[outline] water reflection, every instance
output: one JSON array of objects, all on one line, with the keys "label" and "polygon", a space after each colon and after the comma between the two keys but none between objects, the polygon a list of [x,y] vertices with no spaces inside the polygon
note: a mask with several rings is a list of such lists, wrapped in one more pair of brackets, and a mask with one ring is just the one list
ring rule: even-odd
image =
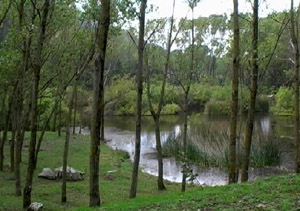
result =
[{"label": "water reflection", "polygon": [[[133,161],[135,144],[135,135],[134,131],[135,127],[135,117],[106,117],[105,121],[106,131],[105,138],[109,140],[108,145],[114,149],[122,150],[128,152],[132,161]],[[157,162],[156,157],[154,125],[151,117],[144,117],[143,119],[141,141],[141,154],[140,165],[143,171],[157,176]],[[280,137],[286,133],[291,134],[292,128],[286,125],[291,125],[292,121],[288,118],[280,118],[269,116],[257,116],[255,119],[255,134],[260,134],[269,137]],[[254,180],[258,178],[272,175],[285,173],[292,170],[293,167],[292,144],[285,144],[291,148],[284,148],[285,152],[281,159],[280,165],[276,167],[262,168],[249,168],[249,180]],[[213,186],[218,185],[223,185],[227,184],[227,175],[226,171],[218,168],[200,168],[196,166],[192,166],[193,172],[198,174],[198,176],[194,182],[201,185]],[[189,135],[192,136],[203,127],[203,124],[210,123],[217,130],[221,128],[229,128],[229,121],[228,116],[211,116],[201,115],[189,120]],[[163,144],[167,139],[170,134],[179,135],[181,131],[182,119],[178,116],[164,116],[161,121],[161,140]],[[164,179],[174,182],[181,182],[182,178],[181,167],[182,164],[174,158],[164,158]],[[245,123],[243,119],[239,124],[241,132],[242,131]]]}]

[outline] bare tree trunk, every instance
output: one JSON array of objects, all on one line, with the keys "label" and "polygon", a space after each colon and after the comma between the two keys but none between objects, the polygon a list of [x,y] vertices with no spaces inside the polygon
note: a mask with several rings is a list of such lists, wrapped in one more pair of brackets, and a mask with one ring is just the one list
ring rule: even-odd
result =
[{"label": "bare tree trunk", "polygon": [[145,45],[144,41],[145,27],[145,13],[147,4],[147,0],[141,0],[140,8],[139,27],[139,31],[138,52],[138,60],[137,81],[137,101],[136,122],[136,133],[135,148],[135,152],[132,173],[132,177],[131,182],[130,193],[129,197],[131,198],[135,198],[137,190],[138,174],[140,158],[141,142],[141,121],[142,105],[143,83],[143,67],[144,51]]},{"label": "bare tree trunk", "polygon": [[101,111],[104,107],[102,97],[103,99],[104,89],[103,83],[104,81],[104,72],[105,60],[107,44],[108,34],[110,22],[110,0],[101,0],[101,14],[99,24],[97,41],[97,45],[99,53],[97,60],[96,58],[94,73],[94,81],[93,112],[91,128],[92,129],[91,134],[90,157],[90,199],[89,206],[100,206],[101,200],[100,201],[99,180],[99,167],[100,145],[100,140],[101,118]]},{"label": "bare tree trunk", "polygon": [[32,92],[31,125],[31,136],[29,150],[29,156],[27,170],[26,179],[23,196],[23,208],[28,208],[31,203],[31,198],[32,184],[34,171],[35,157],[35,153],[37,133],[38,121],[37,123],[38,115],[38,95],[39,89],[40,73],[42,66],[42,55],[43,47],[45,39],[48,15],[50,7],[50,0],[44,0],[43,10],[41,16],[41,20],[39,32],[37,45],[35,55],[33,66],[33,85]]},{"label": "bare tree trunk", "polygon": [[292,45],[294,52],[294,78],[293,82],[294,94],[294,101],[295,99],[294,106],[294,134],[296,146],[296,166],[295,171],[296,173],[300,173],[300,158],[299,127],[299,64],[300,66],[299,59],[299,45],[297,35],[298,37],[298,21],[295,20],[294,2],[291,0],[291,7],[290,11],[291,21],[290,20],[291,27],[290,34],[291,32],[291,37]]},{"label": "bare tree trunk", "polygon": [[258,0],[254,0],[253,10],[252,37],[252,65],[251,63],[252,69],[251,83],[250,98],[250,103],[248,113],[244,143],[244,149],[243,158],[242,169],[241,182],[247,182],[248,180],[248,173],[250,158],[250,152],[251,148],[252,136],[254,124],[253,125],[254,119],[255,107],[257,91],[258,66]]},{"label": "bare tree trunk", "polygon": [[233,26],[234,33],[233,50],[233,58],[232,81],[232,93],[231,110],[230,133],[229,156],[229,173],[228,177],[229,179],[229,183],[236,183],[238,180],[237,168],[236,159],[236,152],[237,126],[238,106],[238,102],[239,70],[239,65],[240,61],[239,57],[240,51],[239,43],[240,39],[239,32],[239,21],[238,14],[239,16],[238,7],[238,0],[234,0],[233,3],[234,3]]}]

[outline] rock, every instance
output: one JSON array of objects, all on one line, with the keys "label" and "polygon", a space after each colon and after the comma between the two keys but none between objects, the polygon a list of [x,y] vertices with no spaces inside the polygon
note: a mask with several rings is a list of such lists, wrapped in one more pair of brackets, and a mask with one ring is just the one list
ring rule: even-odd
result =
[{"label": "rock", "polygon": [[[81,172],[71,167],[67,167],[67,181],[79,181],[84,179],[84,174],[86,173],[82,172]],[[56,178],[62,178],[63,167],[62,167],[55,169],[55,172]]]},{"label": "rock", "polygon": [[56,176],[54,172],[49,168],[43,168],[42,172],[38,175],[39,178],[43,178],[51,180],[55,180],[56,178]]},{"label": "rock", "polygon": [[33,204],[32,202],[28,208],[28,211],[39,211],[43,209],[43,204],[41,203],[34,202]]}]

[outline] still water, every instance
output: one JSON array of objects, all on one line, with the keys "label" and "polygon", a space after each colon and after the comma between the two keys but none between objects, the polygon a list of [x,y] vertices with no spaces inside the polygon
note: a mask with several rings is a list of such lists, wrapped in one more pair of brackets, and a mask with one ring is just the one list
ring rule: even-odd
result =
[{"label": "still water", "polygon": [[[249,180],[254,180],[261,177],[292,172],[294,164],[293,159],[294,155],[293,130],[293,121],[291,117],[278,117],[266,115],[257,115],[255,119],[254,134],[254,139],[253,143],[258,151],[264,142],[275,140],[280,152],[279,162],[274,166],[250,168],[249,173]],[[229,116],[211,116],[200,114],[202,115],[194,115],[189,117],[188,133],[189,139],[193,146],[202,149],[213,156],[227,148],[229,124]],[[105,139],[109,140],[108,144],[111,148],[128,152],[133,161],[135,144],[135,117],[125,117],[113,116],[105,118]],[[143,171],[152,175],[157,175],[157,162],[156,157],[154,125],[151,117],[143,117],[142,122],[141,151],[141,155],[140,166]],[[209,167],[201,167],[198,165],[192,165],[193,173],[198,175],[194,181],[195,184],[206,186],[210,186],[223,185],[227,184],[227,173],[225,168]],[[182,130],[183,118],[179,116],[163,116],[161,119],[161,140],[163,145],[170,135],[179,137]],[[164,166],[164,179],[173,182],[181,182],[182,178],[181,168],[182,163],[177,160],[173,157],[163,158]],[[238,126],[238,135],[242,141],[245,121],[241,116]]]}]

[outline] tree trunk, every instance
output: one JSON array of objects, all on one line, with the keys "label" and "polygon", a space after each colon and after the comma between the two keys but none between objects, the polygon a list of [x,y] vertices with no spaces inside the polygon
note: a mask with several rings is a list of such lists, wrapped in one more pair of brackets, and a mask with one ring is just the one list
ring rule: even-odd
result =
[{"label": "tree trunk", "polygon": [[44,135],[47,129],[47,125],[48,126],[53,115],[56,109],[58,102],[55,102],[55,103],[54,107],[53,107],[51,112],[43,126],[41,133],[39,137],[39,138],[35,152],[34,167],[35,170],[37,166],[38,157],[38,153],[39,155],[40,150]]},{"label": "tree trunk", "polygon": [[77,83],[76,83],[74,88],[75,90],[75,95],[73,100],[73,104],[74,103],[72,107],[74,111],[73,122],[73,135],[75,134],[76,126],[76,116],[77,102]]},{"label": "tree trunk", "polygon": [[74,114],[75,112],[75,107],[77,87],[78,79],[76,79],[74,88],[73,89],[71,97],[69,104],[68,117],[67,115],[66,126],[66,136],[64,148],[63,159],[63,164],[62,183],[62,189],[61,202],[65,202],[67,201],[67,197],[66,193],[67,193],[66,187],[67,177],[67,166],[69,147],[70,137],[70,133],[71,127],[70,127],[72,119],[72,112],[74,108]]},{"label": "tree trunk", "polygon": [[4,169],[4,149],[5,143],[7,140],[7,135],[9,128],[11,116],[11,112],[13,104],[13,100],[14,90],[13,93],[11,97],[10,98],[9,102],[8,109],[5,116],[5,122],[3,134],[2,139],[0,141],[0,171],[3,171]]},{"label": "tree trunk", "polygon": [[[11,136],[10,149],[10,171],[13,172],[14,172],[14,167],[15,163],[14,159],[15,155],[14,156],[15,152],[15,146],[16,130],[16,111],[17,109],[14,104],[14,109],[11,122],[12,128]],[[14,103],[15,105],[15,102]]]},{"label": "tree trunk", "polygon": [[[184,122],[183,139],[183,165],[187,166],[187,132],[188,116],[187,112],[188,106],[188,96],[189,92],[187,90],[185,93],[185,97],[184,114]],[[186,180],[187,176],[186,172],[186,168],[183,168],[182,182],[181,191],[184,192],[185,192],[186,188]]]},{"label": "tree trunk", "polygon": [[29,149],[29,154],[27,170],[26,179],[23,196],[23,207],[24,209],[28,208],[31,203],[31,196],[33,176],[34,172],[35,156],[36,141],[37,133],[38,121],[37,123],[38,115],[38,95],[39,89],[40,73],[43,63],[42,59],[42,55],[43,47],[45,39],[48,15],[50,7],[50,0],[44,0],[43,10],[41,16],[41,20],[39,32],[37,45],[35,55],[33,66],[33,83],[32,92],[31,125],[31,135]]},{"label": "tree trunk", "polygon": [[141,142],[141,121],[142,105],[143,83],[143,69],[144,49],[145,45],[144,41],[145,27],[145,13],[147,4],[147,0],[141,0],[140,10],[139,25],[139,31],[138,52],[138,60],[137,81],[137,101],[136,122],[136,130],[135,151],[134,160],[133,164],[132,175],[130,193],[129,197],[131,198],[135,198],[137,190],[138,174],[140,158]]},{"label": "tree trunk", "polygon": [[240,58],[239,60],[240,49],[239,44],[240,38],[239,34],[238,1],[239,0],[234,0],[233,3],[234,3],[233,26],[234,33],[233,50],[233,58],[232,81],[232,94],[231,109],[230,132],[229,156],[229,174],[228,176],[229,180],[229,184],[232,183],[236,183],[238,180],[237,170],[236,157],[236,151],[237,127],[238,105],[238,93],[239,79],[238,81],[239,75],[239,64]]},{"label": "tree trunk", "polygon": [[[21,152],[22,144],[24,139],[24,135],[25,131],[23,123],[23,112],[24,90],[24,80],[25,72],[28,68],[29,52],[29,47],[31,44],[31,35],[30,33],[28,38],[24,38],[24,42],[23,45],[25,50],[23,52],[22,66],[20,68],[16,96],[16,108],[17,106],[16,113],[16,138],[15,151],[14,156],[15,156],[14,160],[15,164],[14,163],[15,181],[16,179],[15,188],[15,195],[17,196],[21,196],[21,176],[20,163],[22,159],[21,158]],[[19,17],[19,29],[21,33],[23,29],[24,14],[24,10],[25,0],[21,0],[21,1],[18,7]]]},{"label": "tree trunk", "polygon": [[59,121],[58,124],[58,136],[61,137],[61,131],[62,117],[62,103],[61,105],[62,100],[61,99],[59,103],[58,117]]},{"label": "tree trunk", "polygon": [[254,0],[253,12],[252,35],[252,65],[251,63],[252,69],[251,83],[250,98],[250,103],[248,113],[244,143],[244,149],[243,158],[242,169],[241,182],[247,182],[248,180],[248,173],[250,158],[250,154],[252,138],[252,134],[253,132],[255,107],[257,91],[258,66],[258,0]]},{"label": "tree trunk", "polygon": [[52,132],[56,132],[56,127],[57,119],[58,107],[57,104],[54,112],[54,113],[52,125]]},{"label": "tree trunk", "polygon": [[162,151],[161,140],[160,131],[159,118],[155,120],[155,126],[156,144],[157,155],[158,165],[158,178],[157,180],[158,190],[165,190],[166,188],[163,181],[163,158]]},{"label": "tree trunk", "polygon": [[94,85],[93,108],[93,113],[91,127],[91,134],[90,157],[90,199],[89,206],[100,206],[101,200],[100,202],[99,179],[99,167],[100,145],[100,139],[101,117],[101,111],[104,107],[102,99],[104,95],[103,85],[104,77],[104,71],[105,59],[107,43],[108,34],[110,22],[110,0],[101,0],[101,14],[99,24],[99,33],[97,39],[97,45],[99,53],[97,60],[96,58],[94,73]]},{"label": "tree trunk", "polygon": [[298,21],[295,20],[294,2],[291,0],[291,7],[290,11],[291,21],[290,20],[291,28],[291,37],[292,45],[294,52],[294,78],[293,82],[294,94],[294,101],[295,99],[294,106],[294,137],[296,145],[296,164],[295,171],[296,173],[300,173],[300,158],[299,127],[299,64],[300,66],[299,59],[299,45],[297,35],[298,37]]}]

